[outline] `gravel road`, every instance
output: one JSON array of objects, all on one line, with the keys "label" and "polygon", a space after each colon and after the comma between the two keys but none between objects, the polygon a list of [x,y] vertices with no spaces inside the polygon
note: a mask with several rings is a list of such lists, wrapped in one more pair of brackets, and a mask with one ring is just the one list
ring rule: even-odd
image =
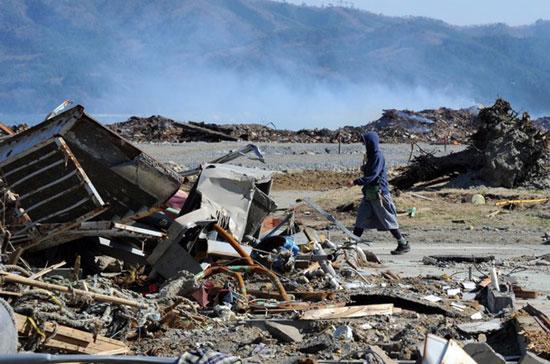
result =
[{"label": "gravel road", "polygon": [[[267,143],[259,143],[258,145],[265,156],[266,164],[245,158],[238,159],[235,163],[240,165],[280,171],[287,170],[348,170],[356,168],[361,164],[365,147],[361,144],[346,144],[341,146],[341,154],[338,154],[338,144]],[[195,142],[191,143],[171,144],[139,144],[139,147],[147,153],[164,162],[173,162],[191,168],[246,145],[246,142],[224,142],[216,143]],[[410,144],[381,144],[389,168],[405,164],[410,154]],[[419,144],[422,149],[438,155],[445,155],[443,146],[423,144]],[[447,152],[463,150],[465,146],[447,146]],[[415,154],[419,150],[415,148]]]}]

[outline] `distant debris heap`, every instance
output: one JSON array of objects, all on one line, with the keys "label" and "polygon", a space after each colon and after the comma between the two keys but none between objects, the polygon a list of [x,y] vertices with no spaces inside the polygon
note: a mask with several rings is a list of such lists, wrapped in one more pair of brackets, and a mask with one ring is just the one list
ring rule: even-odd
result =
[{"label": "distant debris heap", "polygon": [[432,181],[445,176],[450,177],[467,175],[474,179],[480,180],[491,186],[498,186],[510,188],[521,186],[532,187],[544,189],[550,187],[550,157],[549,132],[538,129],[530,119],[529,114],[525,113],[520,117],[511,107],[510,103],[499,98],[493,106],[480,110],[475,122],[478,126],[477,130],[471,137],[470,146],[465,150],[442,157],[435,157],[429,154],[423,154],[414,159],[411,164],[403,169],[401,174],[390,182],[399,189],[407,189],[420,182]]},{"label": "distant debris heap", "polygon": [[152,116],[147,118],[133,117],[126,121],[110,125],[111,129],[128,139],[139,142],[168,142],[173,143],[197,141],[215,142],[225,140],[242,140],[256,142],[336,143],[339,141],[343,143],[356,143],[361,142],[361,136],[365,130],[377,131],[384,143],[404,143],[417,142],[440,143],[463,143],[475,129],[475,122],[478,108],[474,108],[456,110],[445,108],[415,112],[407,110],[385,110],[381,118],[364,126],[346,126],[333,130],[325,128],[317,129],[304,129],[296,131],[277,129],[263,124],[219,124],[190,122],[182,123],[160,116]]}]

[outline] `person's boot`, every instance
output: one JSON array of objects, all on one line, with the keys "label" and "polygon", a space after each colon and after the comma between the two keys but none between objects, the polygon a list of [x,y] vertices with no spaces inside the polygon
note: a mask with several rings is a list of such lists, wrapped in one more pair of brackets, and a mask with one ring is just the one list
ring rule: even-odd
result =
[{"label": "person's boot", "polygon": [[408,242],[403,238],[398,240],[398,245],[396,249],[391,251],[391,254],[394,255],[401,255],[406,253],[410,251],[410,246]]}]

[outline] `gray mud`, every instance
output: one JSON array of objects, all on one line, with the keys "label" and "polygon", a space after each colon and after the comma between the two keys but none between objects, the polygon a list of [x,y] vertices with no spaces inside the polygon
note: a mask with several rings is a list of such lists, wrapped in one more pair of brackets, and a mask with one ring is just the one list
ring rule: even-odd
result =
[{"label": "gray mud", "polygon": [[[338,154],[338,144],[272,143],[257,143],[265,156],[266,164],[243,157],[233,163],[239,165],[279,171],[290,170],[329,170],[342,171],[354,169],[361,165],[363,158],[364,148],[362,144],[342,144],[341,149],[341,154]],[[191,168],[214,159],[246,145],[246,142],[222,142],[216,143],[194,142],[192,143],[168,144],[139,144],[140,148],[152,156],[164,162],[173,162]],[[390,168],[406,164],[410,154],[410,144],[382,144],[382,149],[386,158],[386,165]],[[465,146],[448,146],[446,153],[443,146],[439,145],[419,144],[423,150],[438,156],[463,150]],[[420,153],[415,147],[415,154]]]}]

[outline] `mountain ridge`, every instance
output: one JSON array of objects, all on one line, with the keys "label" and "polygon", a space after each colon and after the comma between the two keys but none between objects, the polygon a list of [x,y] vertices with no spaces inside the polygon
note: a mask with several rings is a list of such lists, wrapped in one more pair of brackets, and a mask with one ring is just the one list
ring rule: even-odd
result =
[{"label": "mountain ridge", "polygon": [[[390,105],[394,107],[437,107],[442,105],[426,105],[434,95],[451,95],[473,102],[488,104],[498,96],[508,98],[520,109],[539,114],[548,111],[546,105],[550,92],[545,85],[550,83],[550,22],[542,20],[527,26],[513,27],[501,24],[463,27],[424,17],[391,17],[345,7],[311,7],[261,0],[177,1],[173,0],[120,2],[103,1],[77,2],[65,0],[0,0],[0,69],[5,70],[0,76],[0,110],[5,113],[45,112],[66,98],[72,98],[99,112],[164,114],[196,112],[187,118],[196,119],[201,108],[235,121],[248,115],[239,111],[251,109],[250,118],[270,118],[270,112],[259,112],[257,104],[283,99],[288,101],[279,108],[301,107],[296,99],[320,89],[334,99],[343,89],[341,106],[352,108],[362,100],[348,106],[346,98],[360,90],[367,97],[374,84],[395,95],[406,89],[414,102],[416,89],[429,90],[425,104],[418,105]],[[225,110],[224,101],[229,96],[233,108]],[[355,122],[366,120],[358,110]],[[315,109],[318,105],[312,101],[307,110]],[[216,90],[221,85],[230,85],[227,90]],[[273,112],[273,120],[281,117]],[[216,97],[216,102],[204,102]],[[447,105],[453,107],[471,105]]]}]

